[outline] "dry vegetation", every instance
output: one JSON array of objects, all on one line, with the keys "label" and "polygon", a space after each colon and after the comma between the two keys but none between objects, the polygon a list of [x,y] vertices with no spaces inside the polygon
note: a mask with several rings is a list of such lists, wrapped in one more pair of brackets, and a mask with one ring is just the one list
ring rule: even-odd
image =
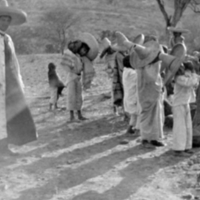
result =
[{"label": "dry vegetation", "polygon": [[[81,20],[79,24],[69,29],[76,35],[83,31],[87,31],[93,34],[99,39],[103,31],[107,30],[112,31],[119,30],[125,33],[129,37],[134,37],[139,33],[152,34],[157,35],[164,44],[165,42],[164,20],[155,0],[123,0],[125,1],[115,0],[64,0],[9,0],[10,4],[25,10],[28,14],[28,23],[18,28],[14,28],[10,30],[11,33],[17,46],[17,49],[20,54],[39,53],[45,53],[45,45],[50,43],[47,38],[41,37],[40,30],[41,22],[40,19],[43,14],[48,10],[60,5],[68,9],[73,11],[81,16]],[[186,37],[188,46],[193,50],[199,48],[193,38],[195,37],[199,37],[199,29],[196,28],[198,24],[190,23],[199,20],[198,15],[194,15],[192,11],[188,7],[181,21],[182,24],[190,29],[192,33]],[[172,0],[168,1],[166,6],[168,14],[173,12],[173,1]],[[45,31],[41,34],[45,36]]]}]

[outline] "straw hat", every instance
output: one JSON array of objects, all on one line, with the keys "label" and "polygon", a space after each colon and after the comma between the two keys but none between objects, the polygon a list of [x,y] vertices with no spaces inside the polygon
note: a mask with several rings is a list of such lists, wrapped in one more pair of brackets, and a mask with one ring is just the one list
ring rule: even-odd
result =
[{"label": "straw hat", "polygon": [[153,41],[153,40],[151,41],[147,41],[149,42],[142,44],[144,45],[137,45],[135,46],[135,50],[139,58],[140,59],[138,64],[137,67],[137,68],[144,67],[152,62],[158,55],[160,51],[160,45],[157,41]]},{"label": "straw hat", "polygon": [[122,32],[118,31],[116,31],[115,35],[117,39],[117,43],[112,46],[113,49],[117,51],[126,51],[132,47],[135,45],[133,44],[143,44],[145,37],[143,34],[140,34],[133,39],[133,42],[128,39]]},{"label": "straw hat", "polygon": [[145,38],[144,34],[140,34],[138,35],[133,39],[133,43],[142,45],[144,42]]},{"label": "straw hat", "polygon": [[96,58],[99,52],[99,45],[95,37],[89,33],[85,32],[83,33],[79,36],[79,38],[80,40],[85,43],[90,47],[90,49],[87,55],[88,58],[92,61]]},{"label": "straw hat", "polygon": [[186,53],[186,46],[180,43],[174,46],[170,53],[170,55],[163,53],[160,54],[160,58],[166,67],[166,73],[164,79],[164,83],[165,85],[169,83],[172,79],[178,70],[185,59]]},{"label": "straw hat", "polygon": [[181,43],[179,43],[175,45],[172,49],[170,53],[170,55],[173,55],[182,59],[183,61],[186,55],[187,49],[185,45]]},{"label": "straw hat", "polygon": [[10,16],[12,19],[10,25],[19,25],[25,23],[27,20],[27,14],[23,11],[19,9],[15,8],[9,6],[7,0],[0,0],[0,16]]},{"label": "straw hat", "polygon": [[167,29],[172,32],[186,33],[187,33],[191,32],[187,29],[184,29],[180,27],[168,27]]},{"label": "straw hat", "polygon": [[[129,49],[132,47],[134,47],[134,52],[135,50],[136,54],[132,52],[130,58],[130,63],[135,66],[135,68],[145,67],[147,65],[153,61],[157,56],[160,50],[160,46],[158,42],[156,41],[151,40],[143,44],[144,45],[136,44],[134,43],[129,40],[128,39],[124,34],[118,31],[117,30],[116,35],[118,43],[119,46],[125,48]],[[145,38],[143,34],[139,34],[141,35],[137,38],[136,37],[137,42],[142,43],[143,43]],[[137,39],[140,38],[140,40]]]},{"label": "straw hat", "polygon": [[113,47],[114,45],[116,49],[123,50],[127,50],[133,46],[134,46],[134,43],[129,40],[128,39],[124,34],[119,31],[116,31],[115,35],[117,39],[117,44],[113,45]]}]

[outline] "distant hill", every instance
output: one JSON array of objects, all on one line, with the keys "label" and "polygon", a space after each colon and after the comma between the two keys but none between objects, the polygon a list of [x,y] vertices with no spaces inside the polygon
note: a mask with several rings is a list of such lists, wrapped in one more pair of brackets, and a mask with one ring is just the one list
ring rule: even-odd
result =
[{"label": "distant hill", "polygon": [[[164,29],[165,25],[163,17],[158,7],[156,0],[91,0],[9,0],[10,5],[16,6],[24,10],[28,13],[28,23],[23,26],[33,27],[37,26],[40,22],[40,16],[46,11],[60,4],[75,12],[81,13],[83,17],[81,23],[74,31],[78,32],[87,31],[93,33],[97,38],[103,30],[118,30],[124,32],[128,36],[135,36],[140,33],[151,34],[155,35],[160,36],[164,34]],[[168,0],[166,6],[167,4],[167,10],[169,13],[173,11],[172,9],[173,5],[173,0]],[[183,18],[184,19],[193,16],[191,11],[188,8]]]}]

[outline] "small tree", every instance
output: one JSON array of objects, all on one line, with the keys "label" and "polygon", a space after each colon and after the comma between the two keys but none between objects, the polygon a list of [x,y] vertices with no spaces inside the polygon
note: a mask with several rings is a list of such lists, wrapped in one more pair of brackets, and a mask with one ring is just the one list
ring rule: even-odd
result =
[{"label": "small tree", "polygon": [[34,43],[36,35],[34,34],[34,30],[27,26],[23,26],[15,27],[14,26],[9,28],[8,33],[12,38],[15,45],[16,52],[19,54],[26,54],[33,53],[35,49]]},{"label": "small tree", "polygon": [[66,7],[62,5],[63,6],[59,5],[57,7],[53,8],[45,13],[41,18],[42,24],[45,29],[44,37],[50,41],[56,46],[58,46],[60,52],[63,54],[67,39],[66,36],[67,30],[72,26],[76,24],[80,19],[79,15],[75,14],[76,13],[70,10]]},{"label": "small tree", "polygon": [[166,23],[166,27],[171,26],[175,27],[177,23],[178,23],[187,7],[190,7],[195,13],[199,12],[199,8],[200,2],[199,0],[173,0],[174,4],[174,10],[173,15],[169,15],[166,10],[165,0],[156,0],[161,11],[164,17]]}]

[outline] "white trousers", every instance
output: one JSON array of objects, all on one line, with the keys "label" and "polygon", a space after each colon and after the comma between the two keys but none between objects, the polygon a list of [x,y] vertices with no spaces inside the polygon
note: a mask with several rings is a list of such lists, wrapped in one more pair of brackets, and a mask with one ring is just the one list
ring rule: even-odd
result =
[{"label": "white trousers", "polygon": [[136,128],[137,121],[138,115],[136,114],[130,114],[130,118],[129,125],[133,126],[133,128]]},{"label": "white trousers", "polygon": [[[0,140],[7,137],[6,120],[6,106],[5,101],[6,99],[5,94],[6,96],[5,89],[6,88],[5,81],[6,81],[5,78],[5,64],[3,63],[4,61],[4,57],[2,53],[2,55],[0,54],[0,59],[1,57],[0,62]],[[0,53],[2,51],[2,49],[0,49]],[[2,47],[0,44],[0,48]],[[2,42],[1,40],[0,42]]]},{"label": "white trousers", "polygon": [[173,106],[173,121],[174,119],[173,128],[173,149],[177,151],[181,151],[192,148],[192,122],[191,117],[189,104],[185,104],[183,105]]},{"label": "white trousers", "polygon": [[6,121],[5,105],[5,93],[3,92],[3,88],[0,87],[0,140],[7,137]]}]

